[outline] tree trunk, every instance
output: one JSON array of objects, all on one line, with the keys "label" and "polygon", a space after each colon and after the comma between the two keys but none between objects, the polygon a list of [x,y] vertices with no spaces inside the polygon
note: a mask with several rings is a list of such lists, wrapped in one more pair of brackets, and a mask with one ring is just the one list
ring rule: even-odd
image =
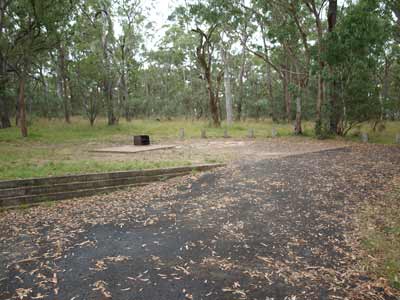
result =
[{"label": "tree trunk", "polygon": [[380,100],[381,111],[380,114],[380,121],[383,121],[385,117],[385,108],[384,110],[385,104],[389,99],[389,88],[390,82],[389,73],[391,64],[387,58],[385,58],[384,72],[383,81],[383,85],[382,96]]},{"label": "tree trunk", "polygon": [[229,54],[224,50],[223,49],[222,53],[224,64],[224,84],[225,92],[226,104],[227,126],[231,126],[233,122],[233,118],[232,99],[232,95],[230,77],[229,58]]},{"label": "tree trunk", "polygon": [[107,79],[105,79],[104,82],[104,96],[106,100],[107,112],[108,125],[115,125],[117,121],[116,116],[115,118],[114,107],[112,91],[112,83]]},{"label": "tree trunk", "polygon": [[211,79],[207,79],[207,88],[208,92],[210,109],[211,115],[213,121],[213,125],[216,127],[219,127],[220,125],[219,112],[215,94],[214,93],[212,88],[212,84]]},{"label": "tree trunk", "polygon": [[332,33],[336,25],[337,19],[337,0],[329,0],[328,15],[328,31]]},{"label": "tree trunk", "polygon": [[7,81],[6,76],[6,71],[5,60],[4,62],[1,56],[0,57],[0,129],[8,128],[11,127],[11,123],[9,115],[9,107],[6,94],[6,85]]},{"label": "tree trunk", "polygon": [[90,107],[89,108],[90,110],[88,114],[89,116],[90,126],[93,127],[97,114],[97,101],[95,97],[97,97],[97,93],[94,94],[96,95],[90,95],[89,103]]},{"label": "tree trunk", "polygon": [[116,118],[114,112],[114,107],[112,91],[112,84],[107,77],[104,81],[104,96],[106,100],[107,113],[108,125],[115,125],[116,123]]},{"label": "tree trunk", "polygon": [[197,60],[200,66],[204,73],[205,78],[207,83],[207,90],[209,98],[209,107],[214,127],[220,127],[219,104],[219,91],[221,80],[222,80],[223,72],[220,72],[217,77],[216,84],[216,88],[214,92],[213,87],[212,71],[212,54],[213,50],[212,43],[210,38],[212,34],[216,27],[215,26],[210,28],[206,34],[202,30],[198,28],[192,31],[199,33],[200,37],[200,43],[196,50],[196,54]]},{"label": "tree trunk", "polygon": [[11,123],[7,108],[5,106],[8,104],[6,103],[1,103],[5,100],[3,96],[2,96],[0,100],[0,113],[1,111],[0,120],[0,129],[10,128],[11,127]]},{"label": "tree trunk", "polygon": [[[336,79],[333,78],[331,83],[330,98],[330,132],[334,134],[338,134],[338,125],[340,121],[340,110],[337,91],[338,88]],[[332,69],[330,70],[331,76],[334,76],[334,73]]]},{"label": "tree trunk", "polygon": [[0,129],[3,129],[11,127],[11,123],[10,118],[8,112],[6,100],[3,94],[0,97]]},{"label": "tree trunk", "polygon": [[291,121],[291,96],[289,90],[289,74],[288,70],[285,70],[283,73],[283,88],[284,92],[285,108],[286,118],[288,123],[292,122]]},{"label": "tree trunk", "polygon": [[[334,76],[334,71],[331,66],[329,69],[332,80],[331,82],[330,99],[330,132],[338,135],[338,125],[340,121],[340,110],[337,92],[338,87],[337,86],[337,82]],[[333,32],[336,25],[337,19],[337,0],[329,0],[328,15],[328,32],[331,33]]]},{"label": "tree trunk", "polygon": [[267,63],[266,66],[266,80],[268,92],[269,100],[271,111],[271,113],[270,113],[273,120],[274,122],[277,118],[275,116],[275,103],[273,91],[272,78],[272,70],[270,64]]},{"label": "tree trunk", "polygon": [[108,7],[104,6],[102,14],[102,20],[103,24],[102,33],[102,43],[104,71],[105,71],[103,85],[104,83],[104,96],[106,104],[107,110],[108,125],[114,125],[117,123],[117,119],[115,115],[113,98],[112,91],[113,85],[111,75],[112,77],[111,66],[110,67],[111,62],[108,53],[109,36],[112,31],[112,21],[108,11]]},{"label": "tree trunk", "polygon": [[247,53],[246,46],[245,42],[246,44],[247,37],[243,40],[243,44],[241,58],[241,62],[239,76],[238,80],[239,82],[239,94],[237,98],[236,114],[236,118],[239,122],[240,121],[242,112],[242,108],[244,95],[244,76],[246,65],[246,51]]},{"label": "tree trunk", "polygon": [[322,106],[324,98],[324,80],[322,76],[322,72],[319,72],[318,77],[318,92],[317,96],[316,113],[316,119],[315,130],[317,135],[321,135],[322,133]]},{"label": "tree trunk", "polygon": [[211,91],[209,91],[210,110],[212,116],[213,124],[216,127],[220,127],[219,111],[216,103],[216,99],[214,93]]},{"label": "tree trunk", "polygon": [[317,55],[317,59],[319,67],[317,79],[318,83],[317,82],[318,88],[318,92],[316,104],[316,114],[315,131],[317,136],[321,135],[323,130],[322,125],[322,107],[324,103],[325,93],[325,84],[323,76],[323,72],[325,67],[325,62],[323,56],[324,51],[323,30],[322,21],[320,16],[321,12],[317,7],[317,4],[315,0],[309,1],[304,0],[302,1],[308,3],[308,6],[313,15],[314,15],[317,34],[317,47],[318,51]]},{"label": "tree trunk", "polygon": [[298,135],[302,134],[302,113],[301,102],[301,98],[302,97],[298,96],[296,98],[296,117],[295,130],[295,134]]},{"label": "tree trunk", "polygon": [[[122,65],[121,75],[122,103],[122,107],[125,109],[124,114],[126,119],[129,123],[132,119],[130,108],[128,100],[129,100],[129,96],[127,83],[126,76],[126,60],[125,47],[124,43],[121,47]],[[125,42],[125,37],[124,40]]]},{"label": "tree trunk", "polygon": [[49,89],[48,84],[44,79],[43,85],[44,83],[44,95],[46,104],[45,113],[45,117],[49,120],[51,120],[50,102],[49,99],[50,99],[49,94]]},{"label": "tree trunk", "polygon": [[126,57],[126,48],[125,43],[126,39],[125,34],[122,38],[122,42],[120,47],[121,49],[121,75],[120,90],[122,101],[122,106],[124,110],[124,113],[126,121],[129,122],[131,121],[131,116],[130,109],[128,101],[128,89],[126,79],[126,64],[127,66]]},{"label": "tree trunk", "polygon": [[[9,109],[6,94],[6,81],[7,83],[6,74],[6,63],[4,55],[0,55],[0,128],[7,128],[11,127],[11,123],[9,115]],[[3,28],[4,18],[6,7],[6,3],[4,0],[0,0],[0,36],[4,35]]]},{"label": "tree trunk", "polygon": [[291,94],[289,88],[291,81],[291,67],[289,59],[289,54],[285,47],[286,57],[286,62],[284,68],[286,69],[283,71],[284,79],[283,77],[285,104],[285,110],[287,122],[289,123],[292,121],[291,112],[291,101],[292,103]]},{"label": "tree trunk", "polygon": [[20,95],[19,88],[19,79],[17,75],[16,78],[16,82],[18,82],[17,86],[16,84],[15,93],[15,126],[18,127],[19,127],[19,117],[20,113],[19,104],[19,93]]},{"label": "tree trunk", "polygon": [[58,66],[57,70],[56,79],[55,77],[56,83],[56,93],[58,98],[62,101],[63,101],[63,89],[62,80],[59,68]]},{"label": "tree trunk", "polygon": [[0,77],[2,81],[0,81],[0,129],[2,129],[11,127],[11,123],[9,115],[9,109],[6,94],[5,80],[2,79],[2,75],[1,73]]},{"label": "tree trunk", "polygon": [[218,94],[218,79],[217,82],[217,87],[215,92],[214,93],[212,81],[211,72],[209,68],[208,67],[205,71],[205,75],[207,83],[207,90],[209,98],[209,102],[211,117],[212,117],[213,125],[216,127],[220,127],[219,104],[218,101],[219,101]]},{"label": "tree trunk", "polygon": [[19,111],[19,124],[21,132],[22,137],[27,137],[28,135],[26,120],[26,115],[25,94],[25,74],[21,73],[19,77],[19,99],[18,103]]},{"label": "tree trunk", "polygon": [[127,122],[130,122],[132,119],[132,115],[131,113],[128,98],[129,100],[128,90],[125,77],[125,72],[123,72],[121,79],[122,98],[123,105],[125,112],[125,118]]},{"label": "tree trunk", "polygon": [[61,42],[60,42],[58,50],[58,62],[59,74],[57,90],[58,96],[62,99],[63,103],[64,112],[64,116],[66,123],[70,123],[70,108],[68,91],[67,82],[67,78],[65,60],[65,51],[64,47]]}]

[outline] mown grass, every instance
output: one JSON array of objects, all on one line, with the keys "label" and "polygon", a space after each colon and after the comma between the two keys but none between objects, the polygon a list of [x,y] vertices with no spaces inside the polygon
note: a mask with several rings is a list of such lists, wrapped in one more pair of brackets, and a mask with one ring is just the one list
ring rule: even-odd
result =
[{"label": "mown grass", "polygon": [[[185,128],[185,138],[200,138],[201,130],[205,129],[208,138],[222,138],[227,125],[223,124],[220,129],[212,127],[208,121],[198,121],[176,120],[167,121],[145,120],[135,120],[129,123],[122,120],[118,126],[107,126],[105,119],[99,119],[92,128],[86,119],[78,118],[73,118],[71,124],[67,124],[61,120],[50,120],[40,119],[34,120],[29,128],[29,138],[21,138],[19,129],[15,127],[0,130],[0,179],[6,179],[49,176],[77,173],[100,172],[173,166],[190,163],[180,158],[160,162],[144,161],[136,161],[122,162],[93,160],[86,150],[92,149],[94,144],[126,144],[131,142],[131,136],[139,134],[149,134],[154,142],[169,139],[174,139],[178,137],[180,128]],[[253,121],[235,122],[228,130],[229,137],[238,138],[245,138],[248,134],[248,130],[252,127],[257,138],[266,138],[271,136],[272,128],[276,128],[279,136],[290,136],[293,132],[293,125],[285,123],[281,124],[274,124],[271,120]],[[369,131],[371,142],[388,143],[394,143],[396,132],[400,132],[400,122],[395,123],[387,123],[384,131],[373,133],[369,125],[354,130],[348,139],[353,140],[360,140],[356,132]],[[314,124],[310,122],[304,122],[304,136],[314,137]]]},{"label": "mown grass", "polygon": [[[51,144],[59,144],[79,142],[83,140],[86,142],[105,142],[130,136],[137,134],[149,134],[155,139],[175,138],[178,137],[179,129],[184,128],[186,137],[191,138],[199,138],[202,129],[206,129],[207,137],[213,138],[218,137],[223,137],[224,131],[227,128],[224,122],[220,128],[213,128],[208,121],[194,121],[178,120],[166,121],[144,120],[135,120],[131,122],[121,121],[117,126],[107,126],[105,120],[101,119],[96,122],[95,126],[91,127],[85,119],[79,118],[74,118],[71,124],[67,124],[61,120],[55,119],[51,120],[41,119],[34,120],[32,125],[29,128],[29,134],[28,138],[22,139],[18,128],[14,127],[7,129],[0,130],[0,143],[7,142],[16,142],[22,145],[32,142],[37,142]],[[249,129],[254,129],[256,137],[261,138],[270,137],[272,128],[276,128],[279,136],[289,136],[293,134],[293,125],[286,123],[274,124],[270,119],[259,121],[247,121],[237,122],[228,128],[228,132],[231,137],[246,137]],[[362,132],[368,132],[371,143],[376,143],[391,144],[395,143],[395,136],[400,133],[400,122],[386,122],[383,130],[379,130],[373,131],[371,124],[363,124],[352,130],[348,135],[347,139],[356,141],[360,141],[359,134]],[[314,137],[314,122],[303,122],[303,130],[305,136]]]},{"label": "mown grass", "polygon": [[[131,122],[120,121],[120,124],[113,126],[107,126],[104,120],[99,120],[95,126],[91,127],[86,120],[79,118],[74,118],[71,124],[67,124],[61,120],[54,120],[50,121],[43,119],[36,120],[29,128],[29,136],[25,139],[21,139],[19,129],[15,127],[3,130],[0,130],[0,142],[38,142],[55,144],[69,142],[78,142],[83,140],[86,142],[97,141],[109,141],[122,136],[130,136],[138,134],[150,134],[154,139],[169,138],[174,138],[178,137],[180,128],[185,128],[185,137],[192,138],[200,138],[201,129],[206,129],[207,137],[223,137],[224,131],[227,127],[224,123],[220,128],[213,128],[208,121],[190,121],[180,120],[166,121],[144,120],[135,120]],[[266,120],[262,121],[247,121],[234,123],[228,130],[229,135],[233,137],[246,137],[249,128],[253,128],[257,137],[267,137],[271,136],[271,129],[274,127],[278,129],[278,134],[284,136],[291,135],[293,131],[293,126],[287,123],[279,124],[273,124],[271,120]],[[309,136],[313,134],[313,123],[305,121],[304,126],[305,135]]]},{"label": "mown grass", "polygon": [[350,132],[346,138],[353,141],[360,141],[360,133],[364,132],[368,133],[369,141],[370,143],[385,144],[392,144],[396,143],[396,135],[400,133],[400,122],[385,122],[385,123],[378,125],[374,132],[373,128],[371,124],[363,124],[355,128]]},{"label": "mown grass", "polygon": [[[226,127],[214,128],[206,121],[197,121],[193,122],[182,120],[167,121],[145,120],[136,120],[129,123],[123,121],[115,126],[107,126],[105,120],[99,120],[92,128],[85,119],[74,118],[71,124],[67,124],[61,120],[46,120],[42,119],[34,120],[29,128],[29,138],[21,138],[19,129],[15,127],[7,129],[0,130],[0,180],[20,178],[40,177],[84,173],[143,169],[189,165],[190,161],[180,158],[159,161],[143,160],[112,161],[92,159],[88,151],[101,144],[126,144],[131,142],[131,136],[139,134],[149,134],[154,142],[167,139],[174,139],[178,137],[180,128],[185,128],[185,138],[200,138],[201,130],[206,129],[208,138],[222,137]],[[236,138],[246,137],[249,128],[253,128],[257,137],[267,137],[271,135],[271,130],[273,126],[277,127],[280,135],[285,136],[290,134],[292,129],[290,124],[276,125],[269,121],[259,122],[239,122],[229,128],[229,135]],[[305,126],[310,134],[313,128],[311,123]],[[206,162],[213,162],[209,158]]]},{"label": "mown grass", "polygon": [[389,281],[390,285],[395,288],[400,290],[400,178],[397,178],[394,185],[394,191],[390,194],[386,195],[385,199],[371,203],[364,207],[359,216],[360,222],[360,229],[362,241],[362,246],[367,255],[364,255],[363,266],[371,275],[374,279],[384,278]]},{"label": "mown grass", "polygon": [[137,170],[172,167],[179,166],[187,166],[191,164],[190,161],[180,160],[173,161],[172,160],[152,162],[146,161],[128,161],[124,162],[112,161],[107,161],[101,162],[93,160],[77,160],[75,161],[52,161],[41,164],[35,164],[28,161],[19,163],[12,166],[13,163],[9,164],[1,163],[0,168],[0,179],[26,178],[52,176],[57,176],[69,174],[92,173],[131,170]]}]

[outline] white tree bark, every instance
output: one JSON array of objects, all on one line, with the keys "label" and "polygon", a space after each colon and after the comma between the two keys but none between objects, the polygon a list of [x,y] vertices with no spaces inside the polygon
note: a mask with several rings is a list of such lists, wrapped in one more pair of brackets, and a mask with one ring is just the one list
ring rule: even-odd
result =
[{"label": "white tree bark", "polygon": [[108,10],[109,8],[105,2],[103,4],[103,10],[101,15],[102,31],[101,39],[103,51],[103,62],[105,70],[104,71],[104,95],[106,102],[107,111],[108,125],[113,125],[117,123],[117,117],[115,114],[114,102],[112,88],[113,88],[111,68],[111,62],[112,56],[109,46],[110,42],[110,38],[112,31],[113,26],[111,17]]},{"label": "white tree bark", "polygon": [[297,135],[302,134],[302,111],[301,98],[302,97],[298,96],[296,98],[296,117],[295,130],[295,134]]},{"label": "white tree bark", "polygon": [[231,126],[233,122],[233,109],[232,107],[233,105],[231,85],[230,78],[229,55],[227,51],[223,49],[222,52],[222,56],[224,64],[224,84],[225,92],[226,104],[227,124],[229,126]]}]

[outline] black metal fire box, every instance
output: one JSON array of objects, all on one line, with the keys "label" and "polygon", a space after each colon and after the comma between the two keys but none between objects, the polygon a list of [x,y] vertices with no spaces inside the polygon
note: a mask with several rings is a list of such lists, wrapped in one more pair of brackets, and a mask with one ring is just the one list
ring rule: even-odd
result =
[{"label": "black metal fire box", "polygon": [[150,139],[149,135],[137,135],[136,137],[135,135],[133,139],[134,145],[150,145]]}]

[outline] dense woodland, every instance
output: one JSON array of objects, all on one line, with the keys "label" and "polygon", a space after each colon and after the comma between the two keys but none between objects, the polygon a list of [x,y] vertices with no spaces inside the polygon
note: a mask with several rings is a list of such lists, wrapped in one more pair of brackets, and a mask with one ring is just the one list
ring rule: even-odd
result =
[{"label": "dense woodland", "polygon": [[[234,120],[272,118],[275,122],[293,122],[294,134],[302,134],[302,120],[315,121],[315,133],[320,136],[331,134],[345,135],[351,128],[362,122],[371,122],[376,125],[386,120],[400,120],[400,0],[362,0],[354,1],[320,0],[210,0],[186,1],[172,11],[160,38],[148,16],[151,3],[145,0],[0,0],[0,129],[19,125],[23,137],[28,135],[27,126],[35,117],[62,118],[69,124],[73,115],[85,116],[92,126],[98,116],[105,116],[109,125],[117,124],[122,118],[132,122],[136,118],[181,118],[194,119],[207,118],[215,126],[220,126],[224,119],[229,126]],[[149,40],[159,39],[155,46],[149,46]]]}]

